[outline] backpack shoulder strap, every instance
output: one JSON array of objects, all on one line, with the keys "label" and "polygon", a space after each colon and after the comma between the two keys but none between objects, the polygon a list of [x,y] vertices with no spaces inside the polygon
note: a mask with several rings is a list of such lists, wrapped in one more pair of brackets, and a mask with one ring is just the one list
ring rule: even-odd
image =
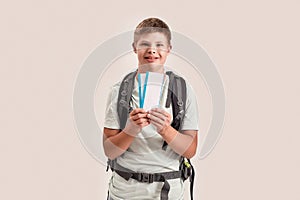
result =
[{"label": "backpack shoulder strap", "polygon": [[169,77],[168,95],[167,96],[166,107],[170,107],[170,103],[172,102],[173,121],[171,125],[174,129],[179,130],[180,130],[185,110],[186,104],[186,100],[187,96],[186,91],[186,84],[185,80],[181,77],[175,74],[171,71],[167,71],[166,73]]},{"label": "backpack shoulder strap", "polygon": [[128,115],[132,108],[130,106],[130,101],[134,85],[134,79],[137,73],[137,70],[126,75],[122,81],[119,90],[117,107],[117,111],[119,119],[120,125],[121,130],[124,129],[127,121]]},{"label": "backpack shoulder strap", "polygon": [[[130,101],[134,85],[134,79],[137,73],[137,70],[126,75],[123,79],[120,85],[118,96],[117,109],[120,125],[120,129],[122,130],[125,128],[128,116],[132,108],[130,106]],[[114,160],[108,159],[107,163],[107,167],[106,171],[108,171],[109,167],[113,170],[115,167],[116,160]]]},{"label": "backpack shoulder strap", "polygon": [[[181,77],[175,74],[171,71],[167,71],[166,73],[169,77],[168,93],[167,96],[166,107],[169,108],[171,103],[172,103],[172,107],[173,119],[171,126],[175,129],[180,131],[183,119],[183,117],[185,112],[186,100],[187,96],[186,91],[186,84],[185,80]],[[165,141],[162,148],[166,151],[167,144]]]}]

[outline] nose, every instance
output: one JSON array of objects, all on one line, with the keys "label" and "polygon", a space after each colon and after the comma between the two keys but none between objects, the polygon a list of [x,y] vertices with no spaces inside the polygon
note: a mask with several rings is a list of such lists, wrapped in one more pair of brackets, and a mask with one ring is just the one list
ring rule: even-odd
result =
[{"label": "nose", "polygon": [[148,53],[153,54],[157,53],[156,52],[156,49],[152,47],[148,49]]}]

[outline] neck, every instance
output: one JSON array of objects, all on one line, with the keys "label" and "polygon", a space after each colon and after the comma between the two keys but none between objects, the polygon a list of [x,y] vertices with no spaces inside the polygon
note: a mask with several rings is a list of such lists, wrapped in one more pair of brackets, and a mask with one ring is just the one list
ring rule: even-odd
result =
[{"label": "neck", "polygon": [[138,68],[138,73],[146,73],[147,71],[152,72],[160,73],[164,73],[165,71],[164,65],[160,64],[146,64],[148,65],[142,64],[144,65],[139,65]]}]

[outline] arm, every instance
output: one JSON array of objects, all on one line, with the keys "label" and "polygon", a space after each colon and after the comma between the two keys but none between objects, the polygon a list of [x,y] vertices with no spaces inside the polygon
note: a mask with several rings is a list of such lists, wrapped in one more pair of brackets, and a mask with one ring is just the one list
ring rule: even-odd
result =
[{"label": "arm", "polygon": [[164,131],[160,133],[164,139],[173,150],[180,155],[181,155],[189,159],[193,157],[196,153],[197,145],[197,135],[198,131],[196,130],[185,130],[180,133],[172,127],[168,126]]},{"label": "arm", "polygon": [[196,130],[185,130],[180,133],[176,130],[170,125],[171,119],[171,118],[170,114],[165,111],[164,110],[159,108],[156,108],[149,111],[148,118],[150,119],[150,123],[152,123],[157,129],[157,131],[174,151],[180,155],[181,155],[187,158],[191,158],[195,155],[197,147],[197,135],[198,131]]},{"label": "arm", "polygon": [[144,109],[136,108],[138,109],[134,109],[129,115],[129,118],[127,122],[126,126],[123,130],[104,128],[103,135],[103,143],[105,154],[108,158],[113,160],[114,159],[122,154],[128,149],[135,137],[141,130],[143,127],[149,125],[149,122],[147,116],[146,118],[147,114]]},{"label": "arm", "polygon": [[128,148],[132,142],[134,138],[134,137],[128,134],[127,134],[123,131],[115,129],[104,128],[103,135],[103,143],[105,155],[110,159],[112,159],[112,160],[124,153]]}]

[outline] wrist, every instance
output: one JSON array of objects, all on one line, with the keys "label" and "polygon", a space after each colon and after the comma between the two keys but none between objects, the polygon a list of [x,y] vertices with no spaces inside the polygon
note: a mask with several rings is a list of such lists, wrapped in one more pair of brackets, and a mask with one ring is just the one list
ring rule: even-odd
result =
[{"label": "wrist", "polygon": [[125,127],[123,130],[123,132],[130,136],[135,137],[141,130],[141,128],[137,125],[133,123],[130,119],[128,119]]},{"label": "wrist", "polygon": [[162,136],[168,135],[166,134],[168,133],[171,126],[169,125],[167,126],[166,126],[159,131],[158,133]]}]

